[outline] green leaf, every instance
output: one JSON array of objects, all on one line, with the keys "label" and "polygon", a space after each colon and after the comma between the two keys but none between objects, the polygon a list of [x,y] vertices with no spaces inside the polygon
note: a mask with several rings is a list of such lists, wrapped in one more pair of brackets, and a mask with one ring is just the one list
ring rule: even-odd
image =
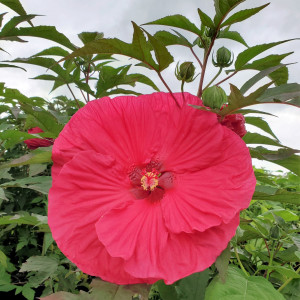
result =
[{"label": "green leaf", "polygon": [[7,266],[7,257],[4,252],[0,250],[0,263],[6,270]]},{"label": "green leaf", "polygon": [[167,285],[162,281],[164,280],[160,280],[155,283],[155,285],[157,288],[163,300],[180,300],[180,299],[177,292],[176,293],[176,288],[174,284],[172,285]]},{"label": "green leaf", "polygon": [[239,33],[235,31],[223,30],[221,30],[217,36],[217,39],[221,39],[221,38],[233,40],[242,44],[247,47],[248,47],[248,45]]},{"label": "green leaf", "polygon": [[58,46],[56,46],[54,47],[48,48],[41,51],[33,55],[32,56],[32,57],[41,56],[59,56],[64,57],[68,55],[69,53],[68,51]]},{"label": "green leaf", "polygon": [[235,64],[235,69],[237,70],[241,70],[245,65],[247,63],[253,58],[263,52],[273,47],[286,42],[294,40],[295,39],[291,39],[287,40],[284,40],[282,41],[265,44],[257,45],[249,48],[240,53],[237,57]]},{"label": "green leaf", "polygon": [[177,15],[166,16],[166,17],[150,22],[143,24],[144,25],[163,25],[167,26],[174,27],[186,30],[196,34],[196,35],[201,36],[201,32],[195,24],[191,22],[185,17],[181,15],[177,14]]},{"label": "green leaf", "polygon": [[2,200],[8,201],[7,197],[6,196],[3,188],[0,188],[0,197],[1,201],[0,199],[0,205],[2,202]]},{"label": "green leaf", "polygon": [[9,32],[10,37],[26,36],[37,37],[42,38],[53,41],[64,46],[68,48],[68,49],[75,50],[76,48],[65,35],[57,31],[55,27],[53,26],[37,26],[33,27],[29,27],[15,28]]},{"label": "green leaf", "polygon": [[284,300],[284,297],[274,288],[270,282],[263,277],[259,276],[251,276],[247,277],[241,270],[230,266],[228,270],[227,280],[225,284],[223,284],[218,276],[215,277],[210,284],[207,289],[205,297],[205,300],[214,300],[218,299],[227,300],[237,299],[250,300],[254,300],[258,299],[265,300]]},{"label": "green leaf", "polygon": [[300,278],[300,275],[293,270],[282,266],[271,266],[261,265],[257,267],[259,268],[257,269],[262,270],[273,270],[283,275],[288,278]]},{"label": "green leaf", "polygon": [[198,7],[198,13],[202,24],[210,28],[215,28],[215,25],[212,19],[206,14],[201,10]]},{"label": "green leaf", "polygon": [[21,67],[9,64],[2,64],[1,62],[0,67],[1,68],[16,68],[24,70],[26,73],[26,69],[25,69]]},{"label": "green leaf", "polygon": [[166,46],[175,45],[180,45],[185,46],[191,48],[192,46],[192,44],[184,37],[177,32],[175,30],[176,35],[166,31],[159,31],[154,34],[154,37]]},{"label": "green leaf", "polygon": [[174,60],[172,56],[167,49],[164,44],[160,42],[161,41],[157,39],[144,30],[147,35],[148,39],[152,46],[155,54],[155,56],[159,66],[159,71],[161,71],[167,68]]},{"label": "green leaf", "polygon": [[205,295],[205,291],[209,278],[209,273],[210,273],[209,269],[207,269],[201,272],[195,273],[178,281],[176,284],[176,289],[179,296],[179,299],[192,300],[196,299],[199,300],[203,300]]},{"label": "green leaf", "polygon": [[288,68],[285,66],[282,67],[276,70],[269,75],[269,77],[274,83],[277,86],[285,84],[288,82],[289,74]]},{"label": "green leaf", "polygon": [[273,136],[277,141],[278,139],[271,129],[268,123],[261,118],[259,117],[245,117],[246,124],[247,123],[257,127]]},{"label": "green leaf", "polygon": [[79,34],[78,35],[79,39],[81,40],[84,45],[90,42],[101,39],[105,36],[104,35],[102,32],[83,32]]},{"label": "green leaf", "polygon": [[0,32],[0,40],[2,39],[4,40],[10,37],[13,37],[13,35],[11,35],[11,33],[15,28],[16,30],[16,26],[25,21],[29,21],[33,19],[37,15],[24,15],[20,16],[17,16],[10,19],[3,27]]},{"label": "green leaf", "polygon": [[246,0],[214,0],[214,3],[216,14],[214,18],[214,22],[216,26],[219,26],[222,21],[228,14],[233,9],[240,4]]},{"label": "green leaf", "polygon": [[273,67],[271,67],[261,71],[257,74],[248,80],[240,89],[241,93],[244,94],[253,86],[262,79],[280,68],[284,67],[286,65],[280,64]]},{"label": "green leaf", "polygon": [[26,284],[22,287],[22,295],[28,300],[33,300],[35,295],[35,292],[28,283]]},{"label": "green leaf", "polygon": [[272,102],[277,103],[282,103],[289,104],[300,107],[300,102],[299,104],[291,102],[293,99],[300,96],[300,84],[295,83],[291,83],[289,84],[285,84],[272,88],[267,89],[262,95],[257,98],[257,101],[261,103],[268,103]]},{"label": "green leaf", "polygon": [[51,151],[45,151],[47,150],[42,151],[39,149],[35,150],[30,153],[5,163],[0,166],[0,169],[4,168],[13,167],[31,164],[35,164],[48,163],[52,162],[51,155],[52,155]]},{"label": "green leaf", "polygon": [[215,262],[215,265],[219,273],[219,277],[224,284],[226,280],[226,276],[228,268],[230,258],[231,254],[230,251],[230,242],[227,247],[217,258]]},{"label": "green leaf", "polygon": [[252,69],[261,71],[266,69],[272,67],[278,66],[284,58],[294,53],[295,52],[290,52],[285,54],[277,55],[273,54],[263,58],[256,60],[249,64],[244,65],[241,69],[241,70]]},{"label": "green leaf", "polygon": [[244,142],[247,144],[262,144],[276,146],[282,147],[282,145],[277,141],[270,138],[257,133],[255,133],[247,132],[247,133],[243,138]]},{"label": "green leaf", "polygon": [[271,3],[268,3],[259,7],[248,9],[243,10],[236,13],[229,17],[226,21],[221,24],[221,27],[228,26],[238,22],[240,22],[244,20],[249,18],[257,13],[261,10],[263,9]]},{"label": "green leaf", "polygon": [[291,192],[284,190],[278,189],[276,193],[272,195],[272,194],[260,192],[255,191],[255,192],[252,199],[257,200],[281,202],[282,203],[289,203],[297,205],[300,205],[300,193],[298,192]]},{"label": "green leaf", "polygon": [[7,225],[14,224],[23,225],[40,226],[44,228],[48,228],[47,232],[49,232],[50,231],[47,223],[47,218],[48,217],[35,214],[30,215],[26,212],[20,212],[20,213],[13,215],[5,215],[0,216],[0,225]]},{"label": "green leaf", "polygon": [[152,57],[151,52],[153,48],[151,44],[147,42],[143,32],[135,23],[133,23],[134,31],[132,42],[131,44],[127,43],[115,38],[113,39],[102,39],[91,42],[87,44],[83,47],[76,50],[72,53],[63,59],[58,62],[60,62],[64,60],[74,58],[74,57],[90,55],[95,54],[117,54],[124,55],[129,57],[134,58],[146,64],[153,69],[157,71],[159,70],[159,65],[155,63]]},{"label": "green leaf", "polygon": [[[18,0],[0,0],[0,4],[1,3],[14,11],[18,14],[21,15],[27,15],[27,14],[20,1]],[[32,25],[31,21],[30,24]]]}]

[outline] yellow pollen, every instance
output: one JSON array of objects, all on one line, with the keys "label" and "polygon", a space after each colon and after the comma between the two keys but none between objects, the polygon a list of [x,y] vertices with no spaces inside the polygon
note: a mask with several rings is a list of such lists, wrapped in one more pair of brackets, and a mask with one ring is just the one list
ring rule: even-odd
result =
[{"label": "yellow pollen", "polygon": [[151,171],[153,172],[144,172],[144,174],[141,179],[141,185],[143,188],[143,189],[147,191],[148,190],[152,191],[157,187],[158,183],[158,178],[159,174],[155,171]]}]

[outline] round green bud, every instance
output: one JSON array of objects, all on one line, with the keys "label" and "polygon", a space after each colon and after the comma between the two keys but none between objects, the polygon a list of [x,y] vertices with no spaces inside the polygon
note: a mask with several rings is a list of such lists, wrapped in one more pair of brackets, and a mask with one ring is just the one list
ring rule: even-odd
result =
[{"label": "round green bud", "polygon": [[183,62],[179,67],[177,63],[175,74],[178,80],[186,82],[191,82],[195,79],[194,74],[195,76],[195,68],[192,62]]},{"label": "round green bud", "polygon": [[227,48],[223,47],[222,47],[217,50],[216,59],[216,61],[215,62],[213,58],[213,62],[214,66],[219,67],[228,67],[232,64],[233,60],[233,56],[231,52]]},{"label": "round green bud", "polygon": [[203,93],[202,96],[203,104],[213,109],[220,109],[224,103],[225,104],[227,101],[227,96],[224,90],[220,87],[216,86],[211,86],[213,87],[206,88]]}]

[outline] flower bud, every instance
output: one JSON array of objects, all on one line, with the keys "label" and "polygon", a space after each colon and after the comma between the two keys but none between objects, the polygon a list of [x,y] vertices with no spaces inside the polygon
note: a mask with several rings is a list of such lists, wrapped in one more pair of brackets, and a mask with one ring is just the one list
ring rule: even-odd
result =
[{"label": "flower bud", "polygon": [[213,87],[206,88],[203,93],[202,96],[203,104],[213,109],[217,108],[220,109],[224,103],[225,104],[227,101],[227,96],[224,90],[220,87],[216,86],[211,86]]},{"label": "flower bud", "polygon": [[224,68],[224,67],[228,67],[232,64],[233,60],[233,56],[231,52],[226,48],[224,47],[222,47],[217,50],[216,59],[216,61],[213,60],[215,59],[212,59],[213,63],[214,66]]},{"label": "flower bud", "polygon": [[191,82],[195,79],[194,74],[195,76],[195,68],[192,62],[184,62],[179,67],[177,62],[177,64],[175,72],[175,74],[178,80],[186,82]]},{"label": "flower bud", "polygon": [[246,130],[245,123],[245,119],[243,115],[241,114],[230,114],[232,115],[227,115],[223,117],[219,116],[218,117],[219,122],[223,125],[227,127],[231,130],[233,131],[241,137],[241,138],[246,135],[247,131]]}]

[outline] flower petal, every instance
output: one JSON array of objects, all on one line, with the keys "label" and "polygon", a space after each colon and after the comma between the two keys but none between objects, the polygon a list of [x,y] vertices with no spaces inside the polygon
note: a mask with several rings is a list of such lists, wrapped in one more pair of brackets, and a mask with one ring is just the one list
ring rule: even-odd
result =
[{"label": "flower petal", "polygon": [[210,165],[206,168],[196,172],[176,175],[175,187],[171,190],[167,192],[162,202],[163,213],[166,225],[170,231],[175,233],[184,232],[191,233],[195,230],[202,231],[222,223],[228,223],[239,211],[248,207],[252,197],[255,187],[255,180],[249,152],[243,141],[234,133],[224,127],[223,141],[218,150],[222,155]]}]

